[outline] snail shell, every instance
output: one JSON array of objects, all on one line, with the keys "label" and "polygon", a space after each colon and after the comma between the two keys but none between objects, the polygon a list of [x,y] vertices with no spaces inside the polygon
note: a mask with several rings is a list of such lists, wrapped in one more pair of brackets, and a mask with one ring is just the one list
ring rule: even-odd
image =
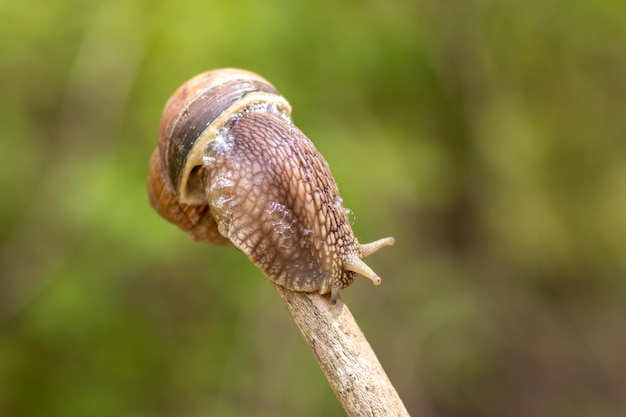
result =
[{"label": "snail shell", "polygon": [[290,120],[291,107],[274,86],[257,74],[237,69],[220,69],[201,74],[184,83],[167,102],[161,121],[158,147],[152,156],[148,189],[151,204],[161,216],[180,227],[195,239],[218,244],[231,243],[243,252],[274,283],[296,291],[330,293],[334,303],[339,290],[350,285],[359,273],[368,277],[378,286],[380,279],[361,259],[384,246],[393,244],[393,238],[385,238],[369,244],[360,245],[353,233],[337,187],[327,163],[312,143]]}]

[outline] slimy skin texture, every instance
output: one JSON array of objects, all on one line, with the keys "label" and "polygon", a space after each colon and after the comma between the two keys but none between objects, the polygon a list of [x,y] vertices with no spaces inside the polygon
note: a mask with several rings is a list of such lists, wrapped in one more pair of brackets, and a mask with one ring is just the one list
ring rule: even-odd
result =
[{"label": "slimy skin texture", "polygon": [[348,256],[361,257],[359,245],[353,234],[336,185],[328,165],[308,138],[296,127],[284,121],[282,116],[261,111],[251,112],[233,122],[227,134],[233,143],[226,152],[221,146],[209,147],[208,155],[211,162],[207,166],[205,178],[210,203],[212,212],[219,225],[225,225],[222,233],[256,265],[276,283],[292,290],[327,293],[335,286],[343,288],[351,284],[356,277],[356,272],[343,269],[342,260]]}]

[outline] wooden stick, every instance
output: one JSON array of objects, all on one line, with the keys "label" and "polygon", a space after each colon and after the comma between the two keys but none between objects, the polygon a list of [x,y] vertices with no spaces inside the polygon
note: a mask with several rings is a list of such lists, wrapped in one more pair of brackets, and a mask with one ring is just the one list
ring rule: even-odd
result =
[{"label": "wooden stick", "polygon": [[292,316],[347,414],[352,417],[410,416],[372,349],[348,308],[339,296],[335,305],[331,304],[329,298],[316,293],[294,292],[274,284],[287,309]]}]

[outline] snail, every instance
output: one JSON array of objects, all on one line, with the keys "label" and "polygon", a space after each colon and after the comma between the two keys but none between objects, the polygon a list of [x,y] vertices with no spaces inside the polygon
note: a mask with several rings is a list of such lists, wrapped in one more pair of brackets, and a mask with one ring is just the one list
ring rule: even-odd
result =
[{"label": "snail", "polygon": [[354,235],[337,186],[327,163],[313,144],[291,121],[291,106],[275,87],[258,74],[239,69],[220,69],[199,74],[179,87],[166,104],[160,123],[158,145],[151,158],[148,191],[150,204],[162,217],[180,227],[194,239],[217,244],[232,244],[241,251],[273,282],[293,291],[331,293],[331,302],[336,303],[339,290],[349,286],[360,273],[378,286],[382,280],[362,259],[384,246],[392,245],[395,239],[388,237],[366,244],[360,244]]}]

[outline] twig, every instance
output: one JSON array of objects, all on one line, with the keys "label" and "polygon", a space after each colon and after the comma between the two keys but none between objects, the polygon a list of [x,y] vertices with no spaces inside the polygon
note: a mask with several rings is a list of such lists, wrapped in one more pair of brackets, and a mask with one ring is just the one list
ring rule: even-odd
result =
[{"label": "twig", "polygon": [[287,309],[292,316],[347,414],[352,417],[361,416],[377,417],[382,416],[410,416],[372,349],[345,303],[339,297],[335,305],[331,304],[328,298],[315,293],[294,292],[274,284]]}]

